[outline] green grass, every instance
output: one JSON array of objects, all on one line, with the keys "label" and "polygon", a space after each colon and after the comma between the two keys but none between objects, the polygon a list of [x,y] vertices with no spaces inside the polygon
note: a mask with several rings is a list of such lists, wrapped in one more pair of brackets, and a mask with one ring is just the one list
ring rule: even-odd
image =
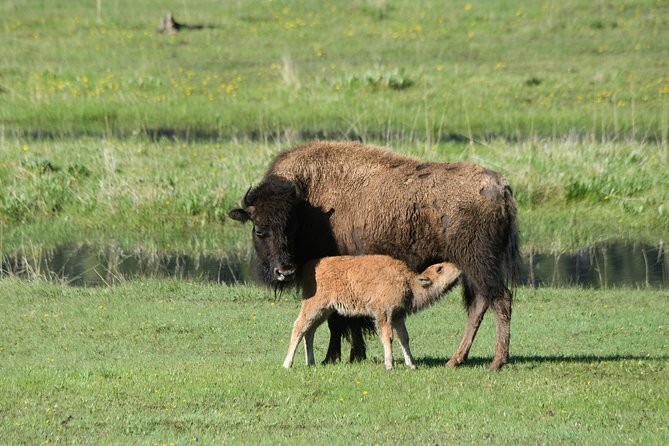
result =
[{"label": "green grass", "polygon": [[[419,370],[405,369],[396,350],[396,371],[384,371],[380,341],[369,339],[370,359],[361,364],[307,367],[299,360],[289,372],[280,368],[299,301],[290,293],[274,298],[268,290],[250,287],[226,287],[163,281],[133,282],[102,289],[66,288],[42,283],[5,280],[0,288],[0,439],[2,443],[193,444],[303,444],[317,440],[335,444],[549,443],[554,444],[662,444],[669,441],[669,395],[666,385],[669,363],[668,294],[662,291],[518,289],[514,310],[511,364],[497,374],[484,369],[493,352],[494,324],[487,316],[471,353],[471,364],[452,371],[444,363],[455,348],[466,318],[456,295],[407,321]],[[317,331],[316,356],[324,356],[328,329]]]},{"label": "green grass", "polygon": [[[612,5],[575,0],[522,4],[490,0],[458,3],[369,0],[354,1],[180,2],[171,6],[177,20],[213,27],[169,36],[153,32],[166,6],[163,2],[115,0],[55,2],[7,0],[0,5],[0,250],[37,257],[56,245],[78,243],[137,250],[150,257],[167,252],[221,255],[250,252],[249,229],[225,219],[225,213],[260,176],[275,153],[309,138],[361,139],[430,161],[475,161],[506,174],[517,197],[524,249],[564,250],[619,239],[665,244],[668,238],[669,104],[669,5],[651,0],[629,0]],[[514,305],[512,363],[498,374],[484,370],[495,346],[492,317],[486,319],[472,351],[471,364],[453,371],[444,367],[464,327],[464,311],[455,296],[407,321],[419,370],[384,371],[380,342],[370,339],[370,361],[353,365],[280,368],[299,302],[291,293],[276,298],[265,289],[152,280],[125,282],[111,288],[85,289],[4,278],[0,283],[0,444],[94,443],[101,444],[302,444],[319,440],[337,444],[549,443],[554,444],[663,444],[669,442],[667,292],[644,290],[519,290]],[[327,329],[317,333],[316,355],[324,357]]]},{"label": "green grass", "polygon": [[168,5],[158,1],[101,1],[99,14],[94,1],[64,3],[5,1],[1,7],[4,55],[0,63],[0,124],[7,135],[63,136],[152,134],[166,130],[182,137],[276,136],[286,133],[375,138],[390,134],[403,139],[440,140],[456,135],[480,137],[487,135],[552,137],[568,134],[667,141],[669,125],[669,49],[662,43],[669,40],[668,5],[652,0],[629,0],[612,5],[578,1],[526,3],[491,0],[445,4],[439,1],[319,1],[221,2],[210,0],[169,5],[179,21],[212,25],[209,29],[165,35],[154,32]]},{"label": "green grass", "polygon": [[166,6],[156,0],[52,3],[5,1],[0,7],[3,56],[0,67],[0,252],[29,254],[59,244],[83,242],[156,251],[219,254],[250,251],[246,230],[225,220],[223,215],[260,176],[275,153],[310,138],[360,139],[433,161],[471,160],[503,172],[509,179],[518,198],[524,248],[559,251],[619,239],[666,244],[669,219],[666,172],[669,168],[669,53],[666,3],[647,0],[631,0],[610,5],[575,0],[524,4],[489,0],[447,5],[435,0],[392,2],[377,0],[318,2],[312,1],[224,2],[204,0],[171,6],[178,21],[207,24],[209,28],[166,35],[154,32]]},{"label": "green grass", "polygon": [[[178,143],[174,142],[85,138],[65,141],[5,141],[0,156],[0,185],[5,192],[0,197],[0,250],[30,254],[55,245],[74,242],[96,245],[118,245],[127,249],[141,247],[150,252],[181,252],[219,255],[250,252],[248,228],[226,218],[226,211],[237,205],[247,188],[258,181],[274,155],[296,141],[282,143]],[[446,161],[471,160],[500,171],[508,177],[518,201],[523,248],[559,251],[614,240],[644,241],[653,244],[669,240],[669,189],[665,172],[669,171],[669,158],[666,147],[646,143],[622,142],[596,143],[566,140],[559,141],[537,140],[515,143],[496,140],[483,144],[405,144],[394,147],[397,151],[427,160]]]}]

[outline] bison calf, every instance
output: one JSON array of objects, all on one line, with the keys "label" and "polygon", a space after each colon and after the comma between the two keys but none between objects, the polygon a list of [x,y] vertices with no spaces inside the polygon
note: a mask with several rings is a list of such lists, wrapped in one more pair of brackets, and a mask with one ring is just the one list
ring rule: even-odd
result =
[{"label": "bison calf", "polygon": [[393,363],[391,346],[393,327],[396,332],[404,355],[405,363],[415,369],[409,346],[409,338],[404,321],[407,314],[415,312],[435,302],[457,282],[460,272],[453,264],[445,262],[433,265],[420,274],[412,272],[404,262],[383,255],[328,257],[306,263],[303,272],[303,299],[300,312],[294,324],[288,352],[283,366],[290,369],[300,340],[305,337],[306,364],[314,365],[313,341],[316,328],[334,312],[347,316],[368,316],[373,317],[379,330],[384,349],[384,361],[386,369],[392,369]]}]

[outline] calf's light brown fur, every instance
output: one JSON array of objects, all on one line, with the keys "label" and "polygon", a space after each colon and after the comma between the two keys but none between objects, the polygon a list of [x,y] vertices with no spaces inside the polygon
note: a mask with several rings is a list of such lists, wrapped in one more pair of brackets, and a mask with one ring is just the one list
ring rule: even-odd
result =
[{"label": "calf's light brown fur", "polygon": [[430,266],[421,274],[414,273],[404,262],[383,255],[328,257],[307,263],[303,270],[303,299],[300,312],[294,324],[289,348],[283,366],[290,369],[300,340],[305,338],[306,365],[314,365],[313,341],[316,328],[334,312],[347,316],[371,316],[376,322],[384,348],[384,361],[386,369],[392,369],[393,365],[391,345],[393,328],[397,334],[407,367],[415,368],[409,345],[409,337],[404,321],[407,315],[417,311],[435,302],[457,282],[460,272],[452,263],[444,262]]}]

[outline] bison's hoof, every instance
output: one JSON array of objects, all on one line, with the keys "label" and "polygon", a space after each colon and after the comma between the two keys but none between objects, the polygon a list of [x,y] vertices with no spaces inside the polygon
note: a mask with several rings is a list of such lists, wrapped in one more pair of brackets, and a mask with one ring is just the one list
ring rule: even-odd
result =
[{"label": "bison's hoof", "polygon": [[506,361],[497,360],[494,360],[489,364],[488,369],[491,371],[497,371],[501,369],[506,363]]},{"label": "bison's hoof", "polygon": [[340,357],[336,357],[326,356],[322,362],[323,365],[332,364],[336,364],[340,362]]},{"label": "bison's hoof", "polygon": [[459,366],[463,364],[466,361],[462,358],[459,358],[455,356],[454,356],[447,362],[447,366],[451,368],[454,368]]},{"label": "bison's hoof", "polygon": [[349,363],[352,364],[356,362],[360,362],[365,361],[367,357],[365,351],[361,353],[351,354],[349,359]]}]

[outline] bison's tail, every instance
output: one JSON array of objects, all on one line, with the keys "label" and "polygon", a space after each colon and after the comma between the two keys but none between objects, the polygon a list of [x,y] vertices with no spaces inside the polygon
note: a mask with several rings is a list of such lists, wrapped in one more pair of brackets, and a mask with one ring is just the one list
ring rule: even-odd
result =
[{"label": "bison's tail", "polygon": [[348,317],[340,316],[343,320],[342,327],[343,336],[351,343],[351,332],[353,328],[358,328],[362,331],[364,335],[374,335],[376,332],[376,327],[375,323],[373,319],[369,317],[356,316],[352,317]]},{"label": "bison's tail", "polygon": [[517,219],[517,207],[511,189],[507,184],[504,189],[504,196],[508,220],[508,224],[506,246],[504,252],[504,262],[506,269],[506,275],[508,283],[511,287],[515,287],[520,279],[520,267],[522,260],[520,250],[520,240]]}]

